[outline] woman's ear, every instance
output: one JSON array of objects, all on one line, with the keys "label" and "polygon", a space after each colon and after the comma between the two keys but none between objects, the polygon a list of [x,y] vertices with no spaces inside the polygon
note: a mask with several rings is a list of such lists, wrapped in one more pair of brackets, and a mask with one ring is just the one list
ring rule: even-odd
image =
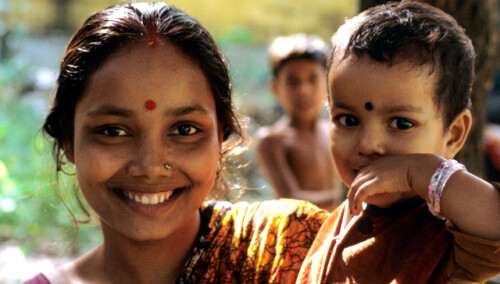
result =
[{"label": "woman's ear", "polygon": [[63,144],[63,147],[64,155],[68,161],[74,164],[74,154],[72,145],[68,142],[67,142]]},{"label": "woman's ear", "polygon": [[448,128],[446,135],[446,143],[445,158],[452,159],[462,148],[467,138],[472,125],[472,116],[470,110],[464,110],[457,115]]}]

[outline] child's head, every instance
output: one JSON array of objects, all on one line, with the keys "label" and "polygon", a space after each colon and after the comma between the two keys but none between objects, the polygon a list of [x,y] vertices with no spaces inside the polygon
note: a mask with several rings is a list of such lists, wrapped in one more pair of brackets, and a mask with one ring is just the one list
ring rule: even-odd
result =
[{"label": "child's head", "polygon": [[378,62],[390,65],[403,61],[407,61],[417,66],[427,65],[431,67],[431,72],[436,74],[436,86],[434,94],[434,100],[439,110],[443,113],[446,128],[460,112],[469,107],[470,103],[470,95],[474,74],[474,59],[475,55],[472,43],[463,30],[451,16],[438,9],[427,4],[416,1],[400,1],[378,6],[369,9],[344,24],[332,38],[332,52],[327,66],[334,65],[344,57],[350,56],[361,57],[366,56]]},{"label": "child's head", "polygon": [[315,117],[318,115],[323,104],[326,93],[326,61],[327,47],[322,39],[313,35],[299,34],[295,34],[284,37],[279,37],[274,40],[269,48],[269,55],[272,73],[271,89],[288,113],[309,117],[308,112]]},{"label": "child's head", "polygon": [[376,158],[385,155],[416,153],[433,153],[449,159],[455,155],[463,145],[471,125],[471,118],[468,110],[473,73],[474,50],[470,41],[452,17],[429,5],[420,2],[403,1],[371,8],[345,23],[332,38],[332,52],[328,66],[328,86],[332,124],[331,131],[331,152],[340,175],[348,187],[359,170]]},{"label": "child's head", "polygon": [[307,59],[326,67],[327,46],[323,40],[317,36],[313,35],[308,35],[300,33],[287,36],[281,36],[274,39],[269,48],[269,56],[273,76],[277,77],[283,66],[288,62],[295,59]]},{"label": "child's head", "polygon": [[141,43],[148,43],[153,49],[160,39],[167,40],[177,46],[190,56],[200,67],[208,81],[214,95],[219,123],[225,140],[232,134],[242,138],[241,128],[232,108],[230,77],[222,55],[208,31],[193,18],[172,6],[159,2],[155,2],[151,4],[137,2],[123,5],[117,5],[92,15],[73,36],[68,46],[60,67],[60,72],[57,82],[57,88],[54,102],[43,126],[43,130],[54,138],[54,153],[57,163],[57,169],[61,170],[63,153],[62,149],[65,143],[72,145],[74,132],[74,120],[75,108],[85,89],[89,78],[106,60],[109,56],[125,46]]}]

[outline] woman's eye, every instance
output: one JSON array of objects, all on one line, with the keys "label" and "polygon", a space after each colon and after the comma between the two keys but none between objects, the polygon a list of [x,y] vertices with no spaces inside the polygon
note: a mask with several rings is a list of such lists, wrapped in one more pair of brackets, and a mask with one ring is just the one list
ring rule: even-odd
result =
[{"label": "woman's eye", "polygon": [[354,116],[348,115],[341,115],[337,117],[338,122],[343,126],[352,127],[352,126],[356,126],[359,124],[358,120]]},{"label": "woman's eye", "polygon": [[174,131],[173,134],[178,135],[192,135],[197,133],[198,131],[198,129],[193,126],[187,125],[177,127]]},{"label": "woman's eye", "polygon": [[112,126],[108,126],[110,127],[106,127],[100,130],[99,133],[104,135],[107,136],[113,137],[120,136],[126,136],[127,134],[128,133],[124,130],[118,127]]},{"label": "woman's eye", "polygon": [[413,127],[413,123],[407,119],[401,118],[395,118],[390,121],[390,127],[393,128],[403,130],[409,129],[409,128]]}]

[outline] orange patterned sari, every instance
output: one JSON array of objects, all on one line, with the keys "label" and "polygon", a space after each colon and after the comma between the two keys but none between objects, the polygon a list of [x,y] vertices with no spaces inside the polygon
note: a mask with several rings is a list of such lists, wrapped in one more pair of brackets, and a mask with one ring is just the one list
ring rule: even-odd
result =
[{"label": "orange patterned sari", "polygon": [[202,220],[199,236],[193,249],[193,253],[186,263],[185,269],[176,283],[295,283],[302,263],[319,229],[329,213],[307,202],[290,200],[280,200],[250,204],[242,202],[233,205],[226,202],[207,202],[200,209]]}]

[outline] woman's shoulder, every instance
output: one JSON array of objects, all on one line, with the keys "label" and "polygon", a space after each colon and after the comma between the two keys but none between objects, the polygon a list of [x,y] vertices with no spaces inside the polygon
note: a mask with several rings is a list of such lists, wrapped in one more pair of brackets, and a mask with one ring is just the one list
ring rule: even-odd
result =
[{"label": "woman's shoulder", "polygon": [[96,267],[98,267],[102,263],[96,260],[99,258],[95,256],[99,254],[97,252],[101,249],[100,245],[89,252],[77,258],[62,265],[47,273],[40,273],[36,275],[32,278],[23,283],[28,284],[73,283],[96,283],[90,279],[82,279],[82,275],[80,272],[84,270],[93,277],[98,274],[91,271],[96,271]]},{"label": "woman's shoulder", "polygon": [[[251,203],[241,202],[233,204],[228,202],[212,201],[206,202],[201,209],[202,224],[199,238],[195,245],[194,253],[187,262],[183,277],[184,283],[203,282],[242,282],[244,277],[245,281],[258,283],[267,282],[271,279],[295,279],[301,263],[328,213],[307,202],[283,199]],[[224,267],[224,273],[220,275],[221,267]]]},{"label": "woman's shoulder", "polygon": [[253,203],[249,204],[244,202],[238,203],[234,205],[237,209],[243,208],[255,214],[259,214],[264,215],[270,217],[280,218],[292,215],[296,216],[300,218],[308,217],[317,218],[325,218],[328,213],[326,210],[321,209],[315,205],[309,202],[305,201],[290,199],[281,199],[277,200],[271,200],[260,202]]},{"label": "woman's shoulder", "polygon": [[23,284],[49,284],[51,283],[48,279],[43,273],[39,273],[33,277],[23,282]]},{"label": "woman's shoulder", "polygon": [[247,219],[250,217],[255,218],[281,218],[293,215],[299,218],[308,218],[325,219],[329,214],[327,211],[319,208],[310,202],[290,199],[280,199],[278,200],[270,200],[250,203],[243,201],[232,204],[224,201],[212,201],[206,202],[202,208],[202,212],[210,211],[212,215],[223,215],[230,216],[233,218],[243,217]]},{"label": "woman's shoulder", "polygon": [[33,277],[22,283],[24,284],[40,284],[63,283],[73,283],[75,282],[71,272],[72,270],[72,264],[68,264],[63,266],[59,267],[52,271],[48,273],[39,273]]},{"label": "woman's shoulder", "polygon": [[315,234],[324,221],[329,216],[328,212],[308,202],[288,199],[279,199],[252,203],[244,202],[240,202],[233,204],[226,202],[212,202],[206,203],[205,210],[202,210],[202,215],[211,217],[204,219],[208,221],[210,227],[217,224],[222,228],[228,229],[232,227],[231,232],[246,231],[250,230],[255,233],[262,228],[271,229],[277,233],[292,233],[295,231],[299,231],[306,227]]}]

